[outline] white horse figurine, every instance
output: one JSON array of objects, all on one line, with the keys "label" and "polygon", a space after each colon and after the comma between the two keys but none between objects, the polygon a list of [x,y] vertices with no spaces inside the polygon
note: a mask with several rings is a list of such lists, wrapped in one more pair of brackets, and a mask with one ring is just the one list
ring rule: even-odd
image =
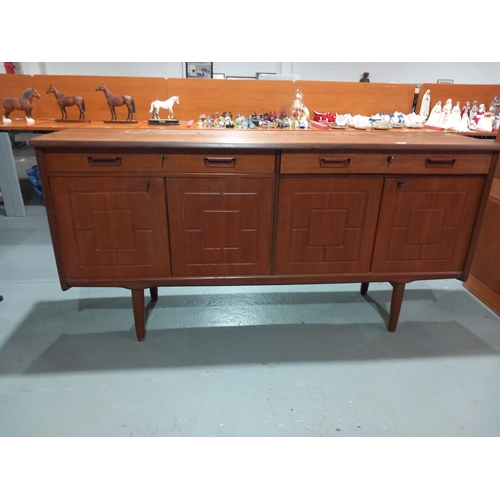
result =
[{"label": "white horse figurine", "polygon": [[168,111],[168,120],[173,119],[174,115],[173,110],[173,104],[175,103],[179,104],[179,96],[173,96],[166,100],[162,101],[158,100],[152,101],[151,106],[149,112],[153,112],[153,119],[160,120],[159,113],[160,108],[167,109]]}]

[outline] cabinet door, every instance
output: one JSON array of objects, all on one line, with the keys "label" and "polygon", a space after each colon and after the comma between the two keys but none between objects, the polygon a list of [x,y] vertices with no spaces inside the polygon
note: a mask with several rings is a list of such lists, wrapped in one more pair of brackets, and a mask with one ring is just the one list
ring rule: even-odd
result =
[{"label": "cabinet door", "polygon": [[490,195],[486,209],[471,268],[471,273],[478,279],[498,294],[500,295],[500,200]]},{"label": "cabinet door", "polygon": [[169,218],[171,233],[172,270],[174,276],[235,276],[266,275],[270,274],[270,259],[273,191],[274,178],[236,178],[173,178],[167,180],[167,187]]},{"label": "cabinet door", "polygon": [[170,275],[169,268],[168,237],[164,181],[162,178],[92,177],[54,177],[50,180],[65,268],[69,279],[115,280],[125,280],[132,278],[164,277]]},{"label": "cabinet door", "polygon": [[314,178],[281,178],[276,272],[280,274],[327,274],[369,272],[383,181],[382,179]]},{"label": "cabinet door", "polygon": [[435,273],[457,271],[462,269],[469,238],[483,182],[482,178],[393,178],[385,180],[372,268],[373,272]]}]

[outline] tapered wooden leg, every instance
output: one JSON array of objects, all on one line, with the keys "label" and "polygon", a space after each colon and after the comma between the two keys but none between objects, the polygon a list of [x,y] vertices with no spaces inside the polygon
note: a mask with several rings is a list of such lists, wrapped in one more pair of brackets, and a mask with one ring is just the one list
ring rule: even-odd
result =
[{"label": "tapered wooden leg", "polygon": [[388,328],[389,332],[395,332],[397,325],[399,316],[404,294],[405,287],[405,283],[393,283],[393,290],[391,299],[390,314]]},{"label": "tapered wooden leg", "polygon": [[151,286],[150,291],[151,300],[156,302],[158,299],[158,287],[152,287]]},{"label": "tapered wooden leg", "polygon": [[132,292],[133,310],[136,335],[138,341],[144,341],[146,332],[145,331],[145,316],[144,293],[144,289],[133,289]]},{"label": "tapered wooden leg", "polygon": [[361,287],[360,292],[363,296],[367,294],[368,288],[369,286],[369,282],[363,282],[362,284],[361,282]]}]

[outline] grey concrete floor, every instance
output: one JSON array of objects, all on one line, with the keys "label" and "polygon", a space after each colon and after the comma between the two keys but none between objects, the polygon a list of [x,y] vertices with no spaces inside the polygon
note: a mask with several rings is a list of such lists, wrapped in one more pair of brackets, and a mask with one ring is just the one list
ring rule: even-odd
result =
[{"label": "grey concrete floor", "polygon": [[[61,292],[44,207],[28,183],[21,181],[28,216],[14,219],[0,214],[0,310],[0,436],[483,436],[500,436],[500,318],[472,295],[456,280],[425,281],[408,284],[397,331],[391,334],[386,328],[391,289],[387,283],[373,283],[366,298],[359,295],[359,284],[306,286],[186,287],[159,288],[159,302],[147,305],[147,340],[141,344],[135,340],[130,291],[114,288],[78,288]],[[29,157],[19,168],[33,166]]]}]

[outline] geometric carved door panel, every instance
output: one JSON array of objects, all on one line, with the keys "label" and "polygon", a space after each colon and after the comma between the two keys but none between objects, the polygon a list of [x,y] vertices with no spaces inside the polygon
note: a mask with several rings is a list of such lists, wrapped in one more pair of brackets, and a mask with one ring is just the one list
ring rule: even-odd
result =
[{"label": "geometric carved door panel", "polygon": [[500,295],[500,200],[490,195],[488,200],[482,225],[474,255],[471,268],[471,273],[478,279],[498,294]]},{"label": "geometric carved door panel", "polygon": [[131,278],[165,277],[170,275],[168,236],[164,182],[163,178],[87,177],[52,177],[50,182],[54,200],[56,216],[62,241],[63,256],[69,279],[82,279],[103,280]]},{"label": "geometric carved door panel", "polygon": [[171,178],[167,179],[167,193],[169,220],[171,235],[172,270],[173,276],[231,276],[268,275],[270,271],[270,259],[274,178]]},{"label": "geometric carved door panel", "polygon": [[278,222],[278,234],[276,272],[280,274],[320,274],[358,273],[369,272],[382,189],[383,179],[313,178],[282,178],[280,188],[280,208]]},{"label": "geometric carved door panel", "polygon": [[372,268],[372,272],[437,272],[460,271],[463,266],[467,244],[483,182],[480,178],[440,178],[428,178],[386,179],[383,194]]}]

